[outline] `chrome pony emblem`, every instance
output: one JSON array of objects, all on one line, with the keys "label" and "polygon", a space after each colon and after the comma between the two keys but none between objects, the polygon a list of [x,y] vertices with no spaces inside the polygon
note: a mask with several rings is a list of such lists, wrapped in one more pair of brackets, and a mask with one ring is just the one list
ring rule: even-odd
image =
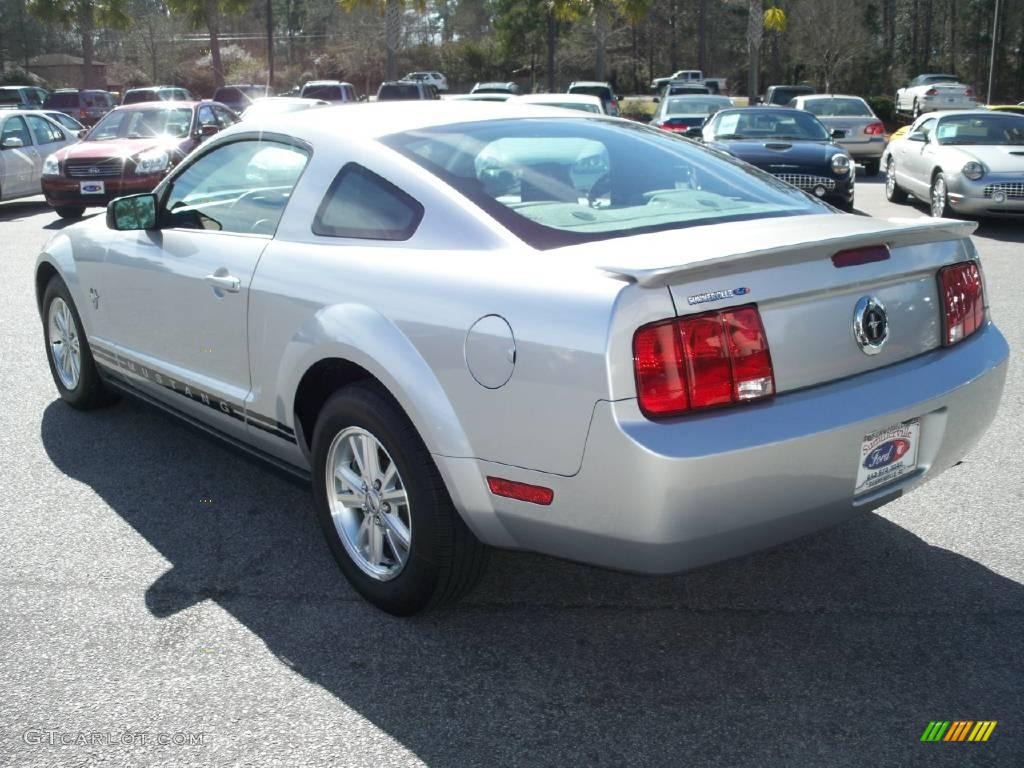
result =
[{"label": "chrome pony emblem", "polygon": [[889,325],[886,311],[884,306],[877,298],[865,296],[859,299],[855,308],[853,323],[853,330],[854,336],[861,350],[868,355],[874,355],[881,351],[889,335]]}]

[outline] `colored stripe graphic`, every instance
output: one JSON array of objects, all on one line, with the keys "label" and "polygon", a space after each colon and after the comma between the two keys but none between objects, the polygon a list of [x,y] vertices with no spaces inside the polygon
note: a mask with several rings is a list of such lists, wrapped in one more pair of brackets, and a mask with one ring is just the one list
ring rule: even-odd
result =
[{"label": "colored stripe graphic", "polygon": [[949,721],[930,721],[921,738],[921,741],[926,742],[939,741],[946,732],[950,724]]},{"label": "colored stripe graphic", "polygon": [[976,742],[988,741],[998,721],[930,721],[922,734],[920,741],[925,742],[961,742],[965,741]]}]

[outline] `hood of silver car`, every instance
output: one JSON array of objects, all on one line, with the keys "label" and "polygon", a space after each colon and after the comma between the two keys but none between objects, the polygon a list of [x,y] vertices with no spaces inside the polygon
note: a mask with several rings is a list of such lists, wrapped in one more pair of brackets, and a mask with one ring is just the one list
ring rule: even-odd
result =
[{"label": "hood of silver car", "polygon": [[964,163],[974,160],[983,164],[989,173],[1017,173],[1024,174],[1024,145],[965,145],[952,147],[943,147],[944,151],[948,151],[963,157]]}]

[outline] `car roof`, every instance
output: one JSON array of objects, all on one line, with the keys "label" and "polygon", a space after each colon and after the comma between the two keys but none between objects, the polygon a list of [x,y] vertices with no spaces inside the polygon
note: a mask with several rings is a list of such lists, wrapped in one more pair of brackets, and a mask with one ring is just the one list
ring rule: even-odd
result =
[{"label": "car roof", "polygon": [[153,109],[176,109],[186,107],[191,108],[202,105],[209,104],[220,104],[212,100],[181,100],[179,101],[160,101],[142,102],[124,105],[121,105],[115,108],[116,111],[131,111]]},{"label": "car roof", "polygon": [[[330,143],[340,135],[369,139],[374,139],[397,133],[468,123],[532,117],[551,119],[613,119],[566,110],[557,112],[544,106],[518,102],[491,102],[471,100],[429,100],[425,101],[394,101],[363,103],[353,106],[335,105],[314,110],[307,110],[260,118],[260,130],[275,131],[307,140],[313,143],[322,141]],[[331,110],[337,110],[335,119],[331,119]]]},{"label": "car roof", "polygon": [[670,100],[674,102],[681,101],[691,101],[705,103],[710,99],[715,100],[719,100],[724,103],[733,104],[730,97],[719,94],[707,93],[709,94],[677,94],[668,96],[663,100],[666,102]]},{"label": "car roof", "polygon": [[797,97],[798,98],[803,101],[809,101],[841,98],[850,99],[855,99],[866,102],[862,97],[854,95],[838,94],[803,94]]},{"label": "car roof", "polygon": [[929,113],[925,114],[937,118],[943,119],[949,117],[970,115],[979,116],[994,116],[1006,118],[1016,116],[1012,113],[1004,113],[997,110],[991,110],[984,108],[960,110],[952,110]]},{"label": "car roof", "polygon": [[573,81],[569,87],[582,86],[591,86],[606,87],[611,88],[610,82],[602,81],[590,81],[583,80],[579,81]]}]

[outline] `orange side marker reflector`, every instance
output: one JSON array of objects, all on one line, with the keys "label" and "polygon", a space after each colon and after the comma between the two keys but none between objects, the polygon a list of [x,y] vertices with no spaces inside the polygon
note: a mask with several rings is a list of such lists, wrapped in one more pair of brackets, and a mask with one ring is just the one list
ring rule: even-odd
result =
[{"label": "orange side marker reflector", "polygon": [[550,505],[553,499],[553,489],[495,477],[487,476],[487,482],[492,494],[540,505]]}]

